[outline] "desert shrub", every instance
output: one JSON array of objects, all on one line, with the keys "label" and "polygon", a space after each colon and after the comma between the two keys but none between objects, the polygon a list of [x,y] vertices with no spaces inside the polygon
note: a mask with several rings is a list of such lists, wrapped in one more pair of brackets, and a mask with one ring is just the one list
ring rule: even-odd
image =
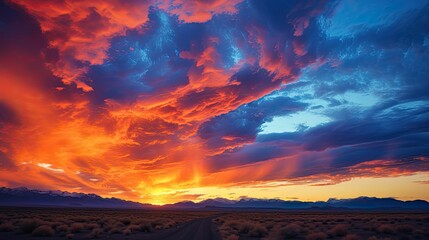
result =
[{"label": "desert shrub", "polygon": [[70,227],[70,231],[73,233],[78,233],[84,230],[85,226],[85,224],[81,223],[73,223]]},{"label": "desert shrub", "polygon": [[129,219],[121,219],[121,222],[125,225],[129,225],[131,222],[131,220]]},{"label": "desert shrub", "polygon": [[50,222],[46,222],[49,223],[49,227],[50,226],[54,229],[58,226],[62,224],[62,223],[57,221],[54,221]]},{"label": "desert shrub", "polygon": [[139,229],[141,229],[139,225],[131,224],[133,225],[129,225],[128,228],[128,230],[129,228],[131,232],[136,232],[141,230]]},{"label": "desert shrub", "polygon": [[301,232],[302,230],[301,226],[295,223],[291,223],[280,229],[279,233],[281,234],[279,235],[287,238],[294,237],[298,236]]},{"label": "desert shrub", "polygon": [[357,235],[353,234],[347,234],[344,238],[344,240],[359,240],[360,239]]},{"label": "desert shrub", "polygon": [[383,237],[380,238],[375,236],[371,236],[367,239],[370,240],[392,240],[389,238],[381,238]]},{"label": "desert shrub", "polygon": [[128,228],[127,228],[123,230],[123,234],[127,236],[131,234],[131,230]]},{"label": "desert shrub", "polygon": [[306,239],[309,240],[322,240],[326,239],[326,234],[325,234],[322,232],[314,232],[316,233],[312,233],[306,236]]},{"label": "desert shrub", "polygon": [[9,222],[2,222],[4,223],[0,224],[0,232],[12,232],[14,230],[14,226]]},{"label": "desert shrub", "polygon": [[56,230],[59,232],[67,232],[69,231],[69,227],[67,225],[63,224],[58,226],[57,225]]},{"label": "desert shrub", "polygon": [[72,221],[77,222],[81,222],[83,223],[88,222],[92,219],[90,217],[86,216],[78,216],[80,217],[75,217],[71,218]]},{"label": "desert shrub", "polygon": [[140,231],[143,232],[153,232],[154,230],[151,224],[147,222],[144,222],[140,224]]},{"label": "desert shrub", "polygon": [[103,233],[103,229],[99,228],[93,228],[90,233],[89,236],[91,238],[97,238],[101,237],[102,233]]},{"label": "desert shrub", "polygon": [[42,225],[33,230],[32,233],[33,236],[41,236],[39,237],[46,236],[52,236],[54,235],[54,231],[50,226],[46,225]]},{"label": "desert shrub", "polygon": [[164,219],[159,218],[155,218],[157,219],[154,219],[149,222],[154,229],[159,229],[159,226],[162,226],[164,223]]},{"label": "desert shrub", "polygon": [[344,224],[339,224],[335,226],[331,229],[331,231],[332,233],[337,236],[345,236],[347,234],[348,230],[348,226]]},{"label": "desert shrub", "polygon": [[398,225],[396,229],[398,232],[407,233],[412,233],[414,229],[412,226],[408,225],[400,225],[399,226]]},{"label": "desert shrub", "polygon": [[230,227],[231,228],[235,229],[239,230],[238,229],[241,225],[242,224],[238,221],[234,220],[227,220],[229,221],[225,221],[224,224],[225,225]]},{"label": "desert shrub", "polygon": [[115,227],[111,229],[110,229],[108,233],[111,234],[116,234],[121,233],[121,228]]},{"label": "desert shrub", "polygon": [[247,233],[252,229],[254,224],[250,222],[245,221],[244,223],[243,221],[239,227],[239,232],[242,233],[246,234]]},{"label": "desert shrub", "polygon": [[232,235],[238,235],[238,230],[230,228],[230,227],[224,224],[225,225],[222,225],[219,229],[221,236],[225,236],[223,237],[225,238]]},{"label": "desert shrub", "polygon": [[264,225],[267,229],[271,229],[275,226],[275,222],[273,221],[268,221],[264,223]]},{"label": "desert shrub", "polygon": [[89,223],[88,225],[87,223],[87,228],[90,230],[98,228],[100,228],[100,225],[96,223]]},{"label": "desert shrub", "polygon": [[266,239],[269,240],[289,239],[292,239],[298,237],[304,233],[304,231],[301,227],[301,226],[295,223],[289,223],[288,225],[284,226],[278,225],[273,228],[270,232],[270,233]]},{"label": "desert shrub", "polygon": [[268,233],[267,229],[262,225],[260,224],[251,224],[251,227],[249,231],[248,232],[249,236],[254,237],[263,237],[267,235]]},{"label": "desert shrub", "polygon": [[113,222],[111,225],[113,226],[111,227],[117,228],[121,228],[125,226],[122,222],[118,221]]},{"label": "desert shrub", "polygon": [[386,224],[380,224],[382,225],[378,226],[377,231],[381,233],[390,234],[394,233],[394,227],[393,229],[392,225]]},{"label": "desert shrub", "polygon": [[225,222],[223,219],[219,218],[215,218],[214,220],[213,218],[213,222],[217,223],[221,223],[221,224]]},{"label": "desert shrub", "polygon": [[24,219],[20,224],[20,230],[24,233],[29,233],[33,232],[33,230],[42,225],[42,221],[39,219]]},{"label": "desert shrub", "polygon": [[235,235],[231,235],[226,238],[228,240],[238,240],[239,238],[239,236]]},{"label": "desert shrub", "polygon": [[113,219],[107,218],[103,218],[97,221],[99,223],[97,224],[103,225],[110,224],[112,220]]},{"label": "desert shrub", "polygon": [[177,223],[176,222],[171,220],[167,220],[166,222],[165,220],[164,227],[165,228],[170,228],[176,225]]}]

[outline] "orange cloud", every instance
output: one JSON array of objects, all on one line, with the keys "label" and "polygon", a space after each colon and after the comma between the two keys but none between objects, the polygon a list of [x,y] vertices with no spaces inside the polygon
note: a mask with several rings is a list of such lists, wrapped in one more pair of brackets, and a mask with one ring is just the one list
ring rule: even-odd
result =
[{"label": "orange cloud", "polygon": [[107,51],[110,45],[109,41],[112,37],[124,35],[127,29],[133,29],[138,27],[145,23],[148,19],[148,11],[151,1],[142,0],[125,1],[117,0],[111,0],[105,1],[101,0],[91,1],[78,0],[74,1],[63,0],[53,1],[34,0],[34,1],[16,0],[11,1],[22,6],[39,21],[42,30],[48,38],[50,47],[58,52],[58,56],[47,56],[49,66],[55,75],[61,78],[65,84],[69,84],[74,83],[79,88],[86,92],[93,90],[89,83],[90,79],[85,79],[85,74],[89,65],[102,64],[107,57]]},{"label": "orange cloud", "polygon": [[187,1],[183,2],[176,0],[159,1],[156,3],[150,0],[135,0],[129,1],[115,0],[101,1],[103,0],[89,1],[80,0],[72,1],[67,0],[49,1],[37,0],[33,1],[17,0],[9,0],[22,6],[39,21],[42,30],[48,38],[51,51],[45,52],[47,64],[56,76],[60,77],[65,84],[72,84],[86,92],[92,91],[91,80],[84,76],[90,65],[102,64],[107,57],[107,51],[110,46],[110,41],[113,37],[124,35],[128,29],[141,28],[148,20],[148,14],[150,6],[155,4],[173,14],[178,15],[180,19],[186,22],[204,22],[210,20],[214,14],[227,13],[234,13],[238,10],[234,7],[243,0],[225,1]]},{"label": "orange cloud", "polygon": [[225,13],[229,14],[233,14],[237,12],[236,5],[242,2],[244,0],[212,0],[208,1],[200,0],[168,0],[164,1],[160,1],[160,7],[165,10],[173,14],[177,15],[179,19],[187,23],[200,23],[208,21],[212,19],[213,15]]}]

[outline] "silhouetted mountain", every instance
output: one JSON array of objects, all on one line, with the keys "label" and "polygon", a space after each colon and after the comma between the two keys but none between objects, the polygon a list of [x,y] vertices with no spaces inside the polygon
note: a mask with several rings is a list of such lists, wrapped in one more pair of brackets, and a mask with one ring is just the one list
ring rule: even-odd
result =
[{"label": "silhouetted mountain", "polygon": [[365,209],[378,208],[397,208],[418,209],[422,209],[429,208],[429,202],[421,200],[406,201],[402,201],[392,198],[386,198],[364,197],[357,197],[359,198],[347,199],[329,199],[326,203],[330,206],[338,207],[353,208]]},{"label": "silhouetted mountain", "polygon": [[124,200],[116,198],[103,198],[95,194],[73,193],[62,191],[49,191],[31,190],[24,187],[20,188],[8,188],[0,187],[0,205],[5,206],[45,206],[68,207],[79,207],[110,208],[142,208],[148,205]]},{"label": "silhouetted mountain", "polygon": [[164,205],[163,208],[176,209],[220,208],[249,209],[312,209],[316,210],[351,209],[422,209],[429,210],[429,202],[421,200],[407,201],[402,201],[390,198],[359,197],[352,199],[330,199],[325,202],[321,201],[317,202],[289,201],[274,199],[242,199],[235,201],[224,199],[228,201],[222,201],[222,199],[209,199],[199,202],[186,201],[173,204]]},{"label": "silhouetted mountain", "polygon": [[213,199],[210,199],[204,200],[200,202],[185,201],[179,202],[172,204],[167,204],[163,206],[163,208],[176,209],[192,209],[203,208],[208,206],[213,207],[230,207],[231,205],[236,203],[236,201],[222,198],[217,198]]},{"label": "silhouetted mountain", "polygon": [[26,188],[8,188],[0,187],[0,206],[43,206],[66,207],[85,207],[108,208],[134,208],[157,209],[214,209],[218,208],[239,209],[293,209],[324,210],[347,209],[408,209],[429,210],[429,202],[423,200],[403,201],[392,198],[361,197],[349,199],[336,199],[332,198],[327,201],[312,202],[296,201],[288,201],[276,199],[263,199],[245,198],[238,200],[232,200],[221,198],[209,199],[198,202],[186,201],[160,206],[156,206],[149,204],[144,204],[123,200],[116,198],[103,198],[94,194],[74,193],[59,191],[50,191],[30,190]]}]

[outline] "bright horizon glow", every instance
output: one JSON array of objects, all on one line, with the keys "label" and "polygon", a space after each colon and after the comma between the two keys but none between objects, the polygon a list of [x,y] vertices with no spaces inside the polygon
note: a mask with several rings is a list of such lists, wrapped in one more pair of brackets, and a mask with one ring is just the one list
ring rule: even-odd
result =
[{"label": "bright horizon glow", "polygon": [[[263,185],[273,185],[269,187],[265,187],[258,185],[254,185],[223,188],[210,187],[192,188],[186,190],[188,194],[206,193],[207,195],[203,198],[198,199],[195,201],[202,201],[207,198],[215,198],[220,197],[232,200],[236,200],[246,196],[251,198],[270,199],[295,200],[308,201],[326,201],[330,198],[344,199],[364,196],[371,197],[388,198],[393,197],[393,198],[405,201],[419,199],[429,201],[429,192],[424,184],[418,182],[427,180],[427,174],[418,173],[410,176],[371,178],[356,178],[343,182],[337,184],[321,186],[303,185],[297,185],[281,186],[286,183],[280,182],[267,183]],[[413,195],[415,190],[418,190],[420,193],[417,197]],[[407,192],[402,190],[407,188]],[[210,194],[214,192],[219,194]],[[289,193],[295,193],[291,196]],[[255,195],[255,192],[259,193]],[[160,201],[158,204],[162,204]]]}]

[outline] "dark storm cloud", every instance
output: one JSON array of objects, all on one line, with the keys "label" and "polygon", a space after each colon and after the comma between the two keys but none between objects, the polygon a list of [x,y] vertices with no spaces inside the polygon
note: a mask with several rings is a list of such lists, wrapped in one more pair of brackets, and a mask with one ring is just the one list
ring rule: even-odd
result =
[{"label": "dark storm cloud", "polygon": [[385,26],[371,28],[348,37],[344,37],[340,40],[330,39],[325,40],[337,43],[330,48],[328,56],[331,62],[314,71],[308,71],[308,79],[313,79],[310,84],[314,87],[315,97],[320,97],[336,95],[351,91],[360,92],[369,91],[373,88],[379,88],[379,93],[386,97],[393,98],[397,101],[410,100],[428,96],[424,93],[429,87],[427,79],[429,70],[424,63],[429,60],[428,45],[428,28],[429,4],[421,9],[417,9],[404,13],[401,17]]},{"label": "dark storm cloud", "polygon": [[93,81],[92,85],[96,90],[93,94],[98,99],[134,100],[139,96],[162,93],[187,84],[187,71],[192,63],[188,60],[183,59],[179,57],[181,41],[190,42],[189,38],[194,35],[189,35],[183,40],[175,36],[181,31],[175,19],[160,10],[156,12],[152,10],[149,15],[149,21],[145,26],[144,32],[136,31],[129,31],[127,35],[122,37],[118,37],[112,40],[111,47],[108,52],[109,56],[108,61],[102,65],[95,66],[90,69],[88,75]]},{"label": "dark storm cloud", "polygon": [[[75,91],[62,83],[60,78],[55,77],[47,68],[45,62],[54,57],[56,51],[50,48],[46,36],[43,34],[39,24],[36,19],[26,13],[23,9],[16,5],[0,1],[0,64],[4,72],[10,73],[14,72],[16,79],[7,79],[15,82],[25,88],[26,84],[29,88],[36,87],[45,91],[45,94],[56,99],[62,99],[69,98]],[[60,94],[54,88],[61,87],[68,90]],[[8,86],[6,79],[3,79],[2,86],[5,90]],[[1,78],[6,78],[6,76],[1,76]]]},{"label": "dark storm cloud", "polygon": [[[319,56],[323,54],[314,34],[320,34],[315,17],[324,10],[325,4],[306,5],[298,1],[269,1],[261,3],[257,2],[243,2],[236,6],[240,11],[233,15],[215,15],[211,21],[203,23],[185,23],[178,21],[177,16],[171,15],[159,9],[151,8],[144,30],[129,30],[125,36],[115,37],[111,42],[111,47],[108,52],[109,57],[104,64],[93,66],[89,69],[88,78],[92,80],[91,86],[98,89],[92,94],[99,100],[110,98],[121,101],[134,100],[145,95],[160,94],[171,91],[188,84],[192,77],[197,73],[196,79],[202,81],[206,73],[224,71],[222,78],[234,75],[243,86],[239,87],[231,87],[234,92],[238,90],[238,95],[248,95],[250,89],[266,93],[279,87],[280,80],[289,82],[295,80],[303,67],[316,61]],[[261,68],[252,72],[267,71],[274,75],[263,78],[249,77],[249,66]],[[184,52],[198,55],[199,61],[196,68],[192,68],[193,62],[185,56]],[[204,55],[204,51],[212,46],[217,56]],[[242,62],[240,69],[230,69],[236,64]],[[299,29],[302,33],[294,36],[295,29]],[[275,81],[264,81],[275,76]],[[204,58],[208,58],[206,62],[202,65]],[[300,20],[305,23],[299,25]],[[214,66],[207,66],[212,62]],[[241,99],[245,96],[237,96]]]},{"label": "dark storm cloud", "polygon": [[202,138],[208,140],[208,145],[213,148],[217,148],[223,145],[225,146],[255,141],[256,136],[261,130],[261,126],[263,123],[271,121],[274,116],[285,115],[304,110],[306,106],[306,104],[298,102],[288,97],[279,96],[281,97],[266,98],[244,105],[233,111],[223,115],[218,116],[201,125],[198,131],[198,135]]},{"label": "dark storm cloud", "polygon": [[[428,26],[429,7],[407,12],[385,27],[369,28],[352,36],[339,39],[323,36],[312,31],[307,41],[319,40],[319,46],[328,47],[317,53],[327,61],[318,68],[306,68],[302,79],[279,92],[286,96],[292,93],[294,101],[327,101],[327,105],[313,104],[310,109],[320,110],[333,121],[292,133],[259,134],[254,143],[211,157],[212,167],[216,170],[269,160],[280,157],[294,156],[300,160],[300,168],[288,177],[307,177],[320,174],[337,174],[347,177],[355,166],[369,162],[386,159],[393,162],[383,168],[395,168],[399,165],[410,172],[419,171],[427,171],[429,167],[426,159],[429,155],[428,138],[429,127],[428,98],[429,85],[427,79],[429,75],[427,64],[429,57],[428,45],[429,41]],[[358,106],[345,96],[346,93],[368,93],[378,96],[376,102],[370,102],[368,106]],[[250,119],[237,114],[231,114],[230,124],[241,119]],[[249,135],[253,136],[256,128],[249,127]],[[365,99],[354,99],[358,102]]]}]

